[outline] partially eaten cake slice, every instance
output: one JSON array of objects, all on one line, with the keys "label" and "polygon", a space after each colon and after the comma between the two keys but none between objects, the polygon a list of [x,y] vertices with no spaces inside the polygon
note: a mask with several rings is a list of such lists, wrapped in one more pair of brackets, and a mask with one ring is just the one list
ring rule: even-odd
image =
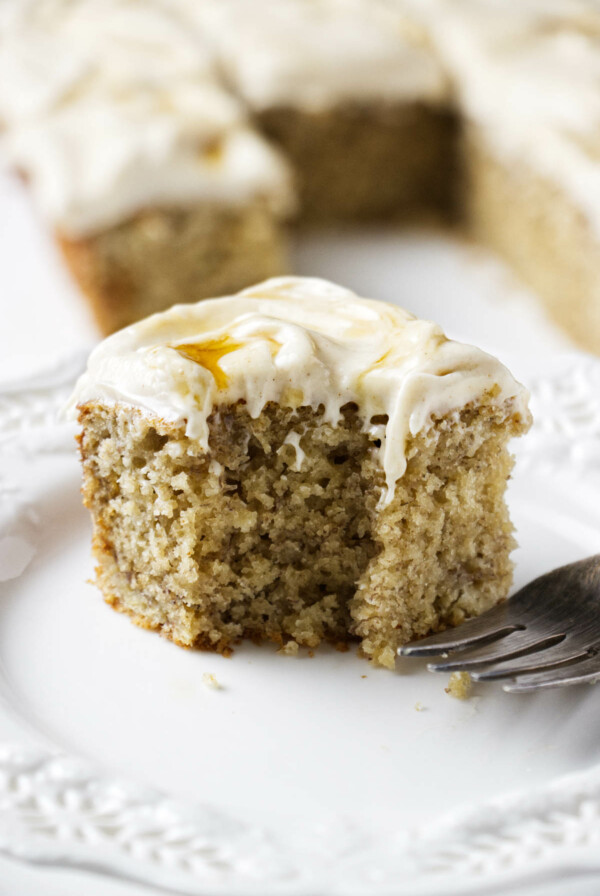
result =
[{"label": "partially eaten cake slice", "polygon": [[311,646],[359,640],[362,652],[378,664],[393,668],[397,647],[412,638],[456,624],[506,598],[511,581],[513,536],[503,492],[513,463],[506,443],[529,426],[526,392],[499,362],[478,349],[448,340],[437,325],[416,319],[398,307],[362,298],[324,280],[288,277],[270,280],[233,296],[172,308],[109,337],[94,352],[72,399],[82,426],[83,496],[93,516],[97,582],[107,601],[142,626],[159,630],[178,644],[226,652],[244,637]]}]

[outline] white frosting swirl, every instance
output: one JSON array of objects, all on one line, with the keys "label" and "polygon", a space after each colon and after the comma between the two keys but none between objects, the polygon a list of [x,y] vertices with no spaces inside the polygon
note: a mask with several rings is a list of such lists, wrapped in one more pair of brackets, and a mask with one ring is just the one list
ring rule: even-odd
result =
[{"label": "white frosting swirl", "polygon": [[[234,296],[178,306],[133,325],[109,337],[92,352],[86,373],[80,378],[70,404],[71,411],[88,401],[123,402],[171,422],[185,423],[186,433],[208,448],[208,418],[216,406],[244,400],[251,417],[258,417],[268,401],[288,406],[322,407],[324,419],[336,425],[340,418],[340,408],[352,401],[358,405],[365,430],[381,442],[381,457],[387,485],[387,500],[391,499],[396,481],[405,473],[405,440],[429,426],[432,415],[443,415],[477,401],[498,405],[509,403],[513,414],[527,419],[527,394],[501,363],[480,349],[448,340],[437,325],[417,319],[404,310],[385,303],[360,298],[348,290],[317,278],[286,277],[271,279]],[[378,420],[383,414],[388,418],[386,426]]]}]

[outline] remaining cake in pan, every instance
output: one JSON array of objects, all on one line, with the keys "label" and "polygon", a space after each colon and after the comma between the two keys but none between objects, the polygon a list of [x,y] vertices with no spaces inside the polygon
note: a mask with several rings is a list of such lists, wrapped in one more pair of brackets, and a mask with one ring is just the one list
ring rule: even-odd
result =
[{"label": "remaining cake in pan", "polygon": [[422,28],[411,18],[377,0],[280,0],[276,3],[253,3],[246,0],[223,0],[196,5],[196,15],[217,53],[229,85],[246,102],[262,132],[280,147],[292,163],[299,192],[299,209],[304,221],[345,221],[386,216],[413,217],[426,210],[449,212],[456,189],[457,116],[448,107],[448,82]]},{"label": "remaining cake in pan", "polygon": [[176,302],[229,292],[285,269],[285,218],[297,208],[301,221],[343,221],[391,216],[411,221],[432,211],[463,222],[477,238],[499,250],[536,289],[555,320],[584,347],[600,352],[600,11],[597,0],[524,0],[512,4],[494,0],[151,0],[71,0],[5,0],[0,6],[0,120],[4,157],[27,177],[37,202],[57,234],[68,263],[91,300],[104,330],[110,330]]},{"label": "remaining cake in pan", "polygon": [[279,277],[229,297],[174,308],[132,326],[106,340],[93,353],[71,401],[80,414],[85,503],[93,515],[97,581],[107,601],[143,626],[159,630],[178,644],[227,652],[243,637],[312,646],[358,639],[364,655],[392,668],[399,644],[478,614],[506,596],[511,582],[513,535],[503,495],[512,464],[506,442],[529,426],[526,393],[498,361],[477,349],[448,340],[435,324],[418,320],[395,306],[359,298],[349,291],[322,280]]},{"label": "remaining cake in pan", "polygon": [[5,156],[25,175],[36,203],[54,231],[68,263],[91,303],[103,331],[108,332],[172,304],[235,290],[285,269],[284,232],[279,222],[292,208],[291,182],[285,161],[248,124],[243,107],[220,84],[206,43],[164,4],[114,1],[99,5],[91,0],[57,3],[40,1],[18,6],[0,53],[0,119],[6,124]]}]

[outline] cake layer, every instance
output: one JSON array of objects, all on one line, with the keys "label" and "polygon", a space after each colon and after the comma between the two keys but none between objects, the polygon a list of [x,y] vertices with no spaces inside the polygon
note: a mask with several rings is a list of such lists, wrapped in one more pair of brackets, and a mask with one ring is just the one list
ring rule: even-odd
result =
[{"label": "cake layer", "polygon": [[461,168],[458,158],[458,121],[452,112],[421,102],[396,101],[344,102],[323,111],[314,111],[292,106],[270,108],[258,114],[257,121],[264,135],[280,148],[292,164],[299,198],[299,216],[303,224],[389,219],[413,222],[432,218],[450,220],[455,216],[461,185]]},{"label": "cake layer", "polygon": [[60,245],[69,268],[88,297],[101,331],[107,334],[181,301],[192,301],[241,289],[249,283],[285,271],[288,266],[284,233],[276,224],[270,209],[264,202],[254,200],[240,206],[206,201],[193,208],[159,208],[138,214],[134,218],[87,238],[71,239],[60,237]]},{"label": "cake layer", "polygon": [[359,405],[364,426],[379,441],[389,500],[406,467],[405,445],[408,439],[427,427],[432,416],[441,416],[477,401],[500,406],[510,404],[515,417],[527,419],[526,393],[502,364],[479,349],[448,340],[437,325],[417,319],[396,306],[360,298],[348,290],[320,279],[287,277],[272,279],[233,296],[174,308],[132,326],[104,341],[90,356],[87,372],[80,379],[71,405],[97,401],[125,402],[172,423],[184,423],[186,434],[208,447],[208,418],[217,404],[243,402],[252,418],[258,418],[269,401],[288,407],[323,408],[324,421],[336,426],[341,408],[351,402]]}]

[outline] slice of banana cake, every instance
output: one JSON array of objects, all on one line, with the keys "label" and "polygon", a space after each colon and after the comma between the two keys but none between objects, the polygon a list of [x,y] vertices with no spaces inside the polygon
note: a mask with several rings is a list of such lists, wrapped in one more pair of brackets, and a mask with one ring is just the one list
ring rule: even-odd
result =
[{"label": "slice of banana cake", "polygon": [[378,664],[393,668],[397,647],[412,638],[459,623],[505,598],[511,582],[513,533],[503,495],[513,462],[506,443],[529,427],[526,392],[497,360],[474,347],[448,340],[437,325],[417,319],[396,306],[360,298],[343,288],[319,279],[285,277],[269,280],[234,296],[174,307],[109,337],[94,352],[70,402],[80,415],[84,500],[93,517],[97,582],[108,603],[145,627],[157,629],[178,644],[226,652],[244,637],[305,645],[359,641],[362,652]]}]

